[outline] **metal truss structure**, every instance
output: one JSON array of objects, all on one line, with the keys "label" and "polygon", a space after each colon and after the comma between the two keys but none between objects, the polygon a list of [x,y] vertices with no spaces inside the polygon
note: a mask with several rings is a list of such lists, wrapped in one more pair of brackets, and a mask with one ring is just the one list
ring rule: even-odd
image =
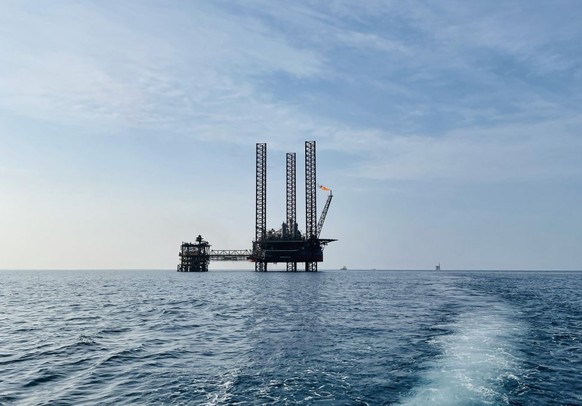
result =
[{"label": "metal truss structure", "polygon": [[[317,239],[317,217],[316,190],[317,186],[316,177],[316,141],[305,141],[305,196],[306,200],[305,204],[306,210],[306,240]],[[317,271],[317,262],[306,261],[305,266],[305,270],[309,272]]]},{"label": "metal truss structure", "polygon": [[331,201],[333,197],[332,191],[330,189],[329,193],[330,192],[327,199],[318,222],[317,227],[316,237],[319,238],[323,227]]},{"label": "metal truss structure", "polygon": [[257,259],[255,263],[255,271],[266,271],[266,262],[262,261],[263,256],[261,250],[260,243],[266,236],[266,212],[267,190],[267,148],[266,143],[256,143],[256,202],[255,239],[253,245],[253,256]]},{"label": "metal truss structure", "polygon": [[[291,238],[295,238],[298,236],[296,212],[296,153],[287,153],[286,156],[286,227],[287,229],[285,234]],[[297,271],[297,262],[287,262],[287,271]]]},{"label": "metal truss structure", "polygon": [[305,204],[306,210],[306,228],[305,232],[307,240],[308,239],[316,236],[317,219],[316,190],[317,186],[316,179],[316,146],[315,141],[305,141],[305,196],[306,200]]},{"label": "metal truss structure", "polygon": [[211,250],[208,257],[212,260],[225,261],[246,261],[252,254],[252,250]]}]

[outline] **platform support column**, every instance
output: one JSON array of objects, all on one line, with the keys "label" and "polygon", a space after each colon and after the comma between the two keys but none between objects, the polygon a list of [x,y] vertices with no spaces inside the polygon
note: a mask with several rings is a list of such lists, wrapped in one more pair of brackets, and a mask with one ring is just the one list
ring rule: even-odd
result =
[{"label": "platform support column", "polygon": [[[305,238],[308,240],[317,239],[317,215],[316,192],[317,185],[316,176],[316,141],[305,141],[305,185],[306,207],[306,223]],[[317,272],[317,262],[306,262],[305,267],[306,272]]]},{"label": "platform support column", "polygon": [[266,262],[258,261],[256,262],[255,263],[255,271],[258,272],[266,272],[267,270],[267,264]]},{"label": "platform support column", "polygon": [[316,237],[317,220],[316,187],[317,189],[316,178],[316,141],[305,141],[305,185],[306,207],[306,239],[308,239]]},{"label": "platform support column", "polygon": [[[294,239],[298,238],[298,233],[296,219],[296,153],[287,153],[286,156],[286,226],[287,234],[285,237],[290,239]],[[287,262],[287,271],[297,271],[297,262]]]},{"label": "platform support column", "polygon": [[[256,211],[255,234],[255,241],[253,245],[253,257],[257,259],[262,257],[262,243],[266,236],[266,223],[267,177],[267,148],[266,143],[256,143]],[[257,260],[255,263],[255,271],[267,271],[266,263]]]},{"label": "platform support column", "polygon": [[317,272],[318,270],[318,266],[317,262],[306,262],[305,265],[305,271],[308,272]]}]

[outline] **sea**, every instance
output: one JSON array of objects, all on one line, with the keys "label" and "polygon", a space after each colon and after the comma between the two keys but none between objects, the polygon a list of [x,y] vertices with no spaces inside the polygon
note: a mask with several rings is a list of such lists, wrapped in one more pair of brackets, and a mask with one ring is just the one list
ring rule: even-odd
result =
[{"label": "sea", "polygon": [[0,405],[582,405],[582,272],[476,271],[322,271],[315,273],[295,272],[211,271],[207,273],[179,273],[174,271],[72,270],[64,271],[0,271]]}]

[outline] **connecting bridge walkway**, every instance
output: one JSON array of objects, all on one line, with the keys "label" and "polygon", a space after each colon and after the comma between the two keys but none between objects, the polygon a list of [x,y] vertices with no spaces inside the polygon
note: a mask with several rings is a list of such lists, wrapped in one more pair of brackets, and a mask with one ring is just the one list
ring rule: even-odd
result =
[{"label": "connecting bridge walkway", "polygon": [[209,254],[209,259],[215,261],[248,261],[250,256],[252,255],[252,250],[211,250]]}]

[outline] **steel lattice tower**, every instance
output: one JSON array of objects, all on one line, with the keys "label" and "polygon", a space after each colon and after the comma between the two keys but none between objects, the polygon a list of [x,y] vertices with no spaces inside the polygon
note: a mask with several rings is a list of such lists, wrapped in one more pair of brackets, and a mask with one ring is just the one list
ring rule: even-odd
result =
[{"label": "steel lattice tower", "polygon": [[[305,168],[306,220],[306,239],[308,240],[317,238],[317,219],[316,190],[317,186],[316,181],[316,141],[305,141]],[[306,262],[305,267],[305,271],[317,271],[317,262]]]},{"label": "steel lattice tower", "polygon": [[[266,199],[267,195],[266,190],[267,185],[266,181],[267,169],[267,148],[266,143],[256,143],[256,211],[255,240],[253,250],[256,256],[260,258],[263,255],[257,255],[261,249],[260,242],[264,240],[266,235]],[[266,271],[266,262],[257,259],[255,263],[255,271]]]},{"label": "steel lattice tower", "polygon": [[[296,153],[287,153],[286,156],[286,220],[287,232],[290,238],[295,240],[296,236],[296,169]],[[297,271],[297,262],[287,262],[287,271]]]}]

